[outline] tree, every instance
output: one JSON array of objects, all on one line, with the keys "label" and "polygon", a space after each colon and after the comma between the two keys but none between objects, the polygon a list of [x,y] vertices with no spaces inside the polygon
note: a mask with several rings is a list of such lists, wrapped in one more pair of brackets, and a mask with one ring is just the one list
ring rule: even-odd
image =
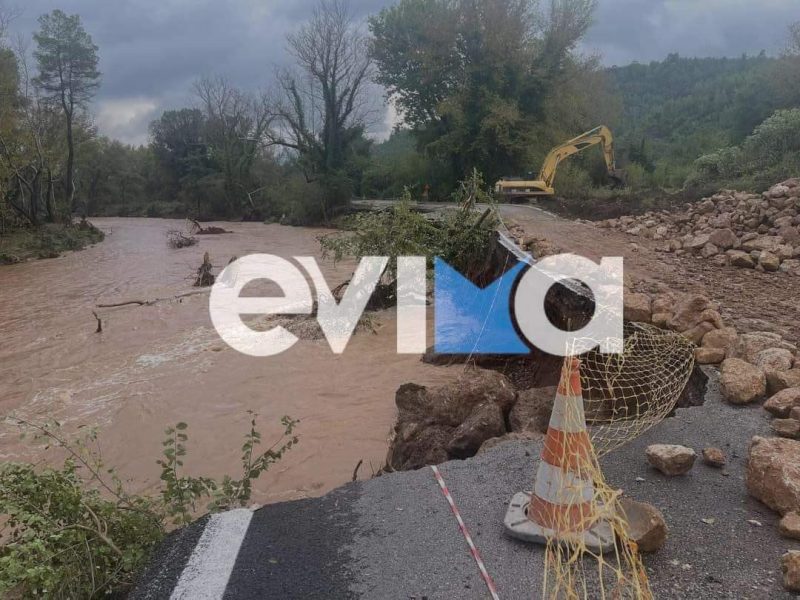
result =
[{"label": "tree", "polygon": [[208,144],[206,138],[206,118],[202,110],[195,108],[186,108],[166,111],[157,119],[151,123],[149,128],[151,145],[158,163],[166,177],[168,184],[167,194],[174,198],[179,192],[182,186],[188,178],[199,179],[208,174],[210,170]]},{"label": "tree", "polygon": [[223,177],[223,185],[228,211],[232,213],[241,213],[243,209],[251,219],[258,217],[258,210],[253,204],[249,193],[254,189],[252,170],[255,162],[264,147],[265,137],[274,118],[265,98],[257,98],[234,87],[223,77],[201,79],[195,85],[195,92],[205,112],[205,135],[210,157]]},{"label": "tree", "polygon": [[271,142],[298,152],[301,165],[308,181],[321,180],[324,188],[323,215],[327,220],[330,211],[348,202],[350,198],[350,187],[347,183],[346,167],[357,140],[363,137],[369,112],[365,92],[369,81],[371,62],[366,39],[342,0],[321,0],[314,10],[311,19],[296,32],[287,37],[289,50],[296,62],[296,70],[283,70],[278,77],[282,97],[274,107],[278,125],[271,133]]},{"label": "tree", "polygon": [[85,109],[99,87],[98,48],[93,44],[91,36],[84,30],[78,15],[69,16],[60,10],[55,10],[39,18],[40,31],[33,35],[38,46],[34,54],[40,72],[35,82],[48,96],[60,104],[66,124],[67,162],[64,172],[64,180],[67,208],[72,210],[75,191],[75,144],[73,126],[77,110]]},{"label": "tree", "polygon": [[6,185],[5,199],[17,215],[34,225],[38,225],[42,220],[55,221],[60,213],[56,205],[54,181],[61,168],[60,159],[63,149],[59,143],[63,138],[62,122],[51,103],[42,98],[37,87],[33,85],[27,59],[28,51],[21,41],[15,53],[18,88],[16,94],[17,99],[11,116],[0,129],[0,156],[9,175]]},{"label": "tree", "polygon": [[[491,181],[504,174],[521,173],[530,169],[535,157],[543,158],[547,147],[559,138],[561,125],[547,114],[548,99],[563,96],[565,85],[585,71],[597,72],[597,65],[576,58],[574,49],[591,22],[595,0],[551,0],[549,11],[543,12],[531,0],[402,0],[370,19],[371,53],[378,67],[377,81],[385,86],[425,152],[449,163],[451,183],[477,168]],[[580,126],[586,128],[598,124],[588,120]],[[581,115],[592,112],[581,107]]]}]

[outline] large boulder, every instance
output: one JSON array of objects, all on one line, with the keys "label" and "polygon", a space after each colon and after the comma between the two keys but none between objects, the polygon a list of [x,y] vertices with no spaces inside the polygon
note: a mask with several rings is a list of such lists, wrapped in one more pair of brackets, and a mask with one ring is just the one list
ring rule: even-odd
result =
[{"label": "large boulder", "polygon": [[625,320],[635,322],[650,323],[652,315],[651,304],[651,300],[648,295],[639,293],[632,293],[626,292],[624,295],[624,310],[623,315]]},{"label": "large boulder", "polygon": [[738,340],[738,334],[735,328],[731,327],[724,327],[720,329],[715,329],[707,333],[703,338],[701,344],[703,347],[712,348],[718,348],[726,350],[735,346]]},{"label": "large boulder", "polygon": [[780,437],[795,439],[800,435],[800,421],[789,418],[781,419],[783,418],[775,418],[770,424],[772,431]]},{"label": "large boulder", "polygon": [[675,296],[669,292],[662,293],[655,296],[652,301],[652,310],[653,314],[660,313],[667,313],[672,315],[676,302]]},{"label": "large boulder", "polygon": [[651,504],[636,501],[623,497],[619,502],[628,525],[628,533],[630,537],[637,545],[639,550],[643,552],[654,552],[661,548],[665,542],[668,534],[668,529],[662,513]]},{"label": "large boulder", "polygon": [[767,272],[775,272],[779,270],[781,261],[779,257],[774,253],[766,250],[762,251],[759,257],[759,265]]},{"label": "large boulder", "polygon": [[784,238],[784,239],[787,244],[796,245],[800,242],[800,231],[796,226],[790,225],[785,225],[778,228],[778,235]]},{"label": "large boulder", "polygon": [[727,250],[734,247],[738,241],[736,234],[729,228],[722,229],[718,229],[712,232],[709,237],[709,242],[724,250]]},{"label": "large boulder", "polygon": [[[800,276],[800,260],[796,259],[791,259],[789,260],[784,260],[781,265],[780,271],[792,275],[796,275]],[[800,246],[798,246],[798,250],[800,250]]]},{"label": "large boulder", "polygon": [[399,388],[396,394],[396,403],[401,419],[408,418],[456,427],[462,424],[476,406],[490,400],[499,406],[504,415],[508,413],[516,400],[516,395],[513,385],[503,374],[491,370],[469,369],[456,382],[433,388],[428,388],[414,384],[405,384]]},{"label": "large boulder", "polygon": [[791,351],[783,348],[768,348],[758,353],[755,358],[754,364],[766,371],[787,371],[792,368],[794,357]]},{"label": "large boulder", "polygon": [[724,348],[706,347],[699,347],[695,349],[695,361],[701,365],[712,365],[722,363],[726,356],[726,352]]},{"label": "large boulder", "polygon": [[529,389],[520,392],[516,403],[509,414],[509,424],[511,432],[529,432],[546,433],[548,428],[557,389],[556,385],[551,387]]},{"label": "large boulder", "polygon": [[784,239],[778,236],[760,235],[755,238],[745,241],[741,245],[741,249],[748,252],[755,251],[767,251],[771,252],[784,243]]},{"label": "large boulder", "polygon": [[453,427],[438,425],[407,422],[400,422],[395,427],[395,435],[391,442],[387,456],[387,465],[390,469],[400,471],[419,469],[429,465],[439,464],[450,460],[446,448],[454,430]]},{"label": "large boulder", "polygon": [[715,328],[713,323],[709,321],[702,321],[693,327],[680,333],[696,345],[700,345],[703,337]]},{"label": "large boulder", "polygon": [[758,354],[764,350],[771,348],[778,348],[793,351],[798,350],[794,345],[784,340],[781,335],[773,332],[762,331],[758,332],[747,333],[740,335],[733,354],[736,357],[755,364]]},{"label": "large boulder", "polygon": [[774,394],[787,388],[800,387],[800,368],[796,367],[787,371],[768,371],[766,375],[769,394]]},{"label": "large boulder", "polygon": [[766,438],[755,436],[751,442],[745,477],[746,488],[751,495],[782,515],[800,510],[800,441],[781,438]]},{"label": "large boulder", "polygon": [[474,455],[485,440],[506,434],[505,419],[516,401],[516,394],[512,385],[506,377],[494,371],[476,369],[467,371],[457,382],[433,388],[429,388],[411,383],[400,386],[396,394],[398,416],[387,458],[387,466],[394,470],[411,470],[457,458],[464,458]]},{"label": "large boulder", "polygon": [[800,540],[800,512],[791,512],[783,516],[779,523],[778,528],[780,534],[786,538]]},{"label": "large boulder", "polygon": [[729,358],[722,362],[720,380],[722,393],[726,400],[733,404],[746,404],[761,398],[766,392],[766,378],[763,370],[745,361],[734,358]]},{"label": "large boulder", "polygon": [[781,563],[781,569],[783,576],[783,584],[786,589],[793,592],[800,592],[800,551],[790,550],[782,556]]},{"label": "large boulder", "polygon": [[800,407],[800,387],[783,389],[772,396],[763,404],[764,409],[774,416],[780,418],[786,418],[790,417],[791,412],[794,407]]},{"label": "large boulder", "polygon": [[727,252],[731,265],[741,268],[753,269],[756,265],[756,263],[749,253],[737,250],[731,250]]},{"label": "large boulder", "polygon": [[687,295],[678,301],[674,309],[674,315],[670,321],[669,325],[671,329],[680,332],[688,331],[707,319],[708,315],[705,311],[711,307],[709,299],[701,295]]},{"label": "large boulder", "polygon": [[709,243],[711,237],[707,234],[700,234],[695,236],[691,237],[684,243],[684,247],[696,251],[700,250]]},{"label": "large boulder", "polygon": [[681,475],[689,471],[692,467],[697,456],[694,450],[685,446],[669,444],[654,444],[647,447],[646,454],[649,463],[664,474],[670,476]]},{"label": "large boulder", "polygon": [[477,406],[459,427],[455,429],[447,446],[447,450],[450,457],[460,459],[474,456],[484,442],[489,439],[500,436],[506,433],[505,425],[501,408],[495,403],[490,400]]}]

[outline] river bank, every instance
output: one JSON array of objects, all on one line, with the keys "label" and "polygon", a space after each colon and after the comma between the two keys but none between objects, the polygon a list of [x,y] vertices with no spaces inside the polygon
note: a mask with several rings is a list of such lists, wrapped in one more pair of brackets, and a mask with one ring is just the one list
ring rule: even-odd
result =
[{"label": "river bank", "polygon": [[[36,261],[0,268],[0,302],[4,308],[0,321],[5,342],[0,350],[0,415],[16,414],[36,421],[57,418],[68,433],[98,427],[98,443],[106,464],[116,466],[131,492],[146,494],[157,487],[163,429],[182,420],[189,424],[187,473],[217,476],[238,472],[241,437],[248,429],[250,409],[259,414],[259,425],[266,443],[281,433],[279,418],[286,414],[302,421],[296,430],[301,442],[254,485],[253,502],[260,503],[317,496],[351,479],[355,465],[362,459],[361,478],[382,466],[395,413],[394,394],[398,386],[410,380],[432,385],[450,380],[459,370],[421,364],[418,356],[396,355],[394,310],[374,314],[375,333],[358,333],[343,355],[333,355],[325,340],[300,340],[291,350],[277,357],[257,359],[240,355],[220,341],[209,319],[205,294],[153,305],[97,310],[95,305],[140,298],[169,297],[191,289],[191,276],[207,251],[216,267],[224,266],[231,257],[264,251],[282,256],[315,256],[331,288],[349,278],[355,263],[322,260],[317,239],[325,230],[247,223],[224,223],[230,234],[199,237],[199,245],[174,251],[166,246],[166,232],[185,227],[185,220],[98,218],[93,222],[108,235],[105,243],[50,261]],[[6,425],[0,431],[0,460],[60,459],[19,438],[17,430]],[[103,333],[97,333],[93,310],[103,319]]]},{"label": "river bank", "polygon": [[23,228],[6,231],[0,236],[0,265],[14,264],[34,259],[58,258],[63,252],[81,250],[93,244],[101,242],[104,238],[103,232],[86,221],[72,224],[47,224],[34,228]]}]

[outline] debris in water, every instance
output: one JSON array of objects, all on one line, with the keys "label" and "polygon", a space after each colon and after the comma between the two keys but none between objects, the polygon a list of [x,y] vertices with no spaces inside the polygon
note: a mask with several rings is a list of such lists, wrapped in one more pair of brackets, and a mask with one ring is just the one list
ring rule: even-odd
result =
[{"label": "debris in water", "polygon": [[192,236],[188,236],[177,230],[169,230],[167,233],[167,243],[170,248],[177,249],[193,246],[197,244],[197,239]]},{"label": "debris in water", "polygon": [[211,263],[209,253],[205,251],[203,262],[197,271],[197,276],[194,283],[194,287],[208,287],[213,285],[215,281],[215,277],[212,272],[213,266]]}]

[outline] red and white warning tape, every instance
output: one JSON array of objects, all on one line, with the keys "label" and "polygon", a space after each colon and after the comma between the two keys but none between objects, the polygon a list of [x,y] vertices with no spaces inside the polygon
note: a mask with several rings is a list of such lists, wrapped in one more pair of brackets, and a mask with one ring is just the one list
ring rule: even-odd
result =
[{"label": "red and white warning tape", "polygon": [[482,577],[485,582],[491,596],[492,600],[500,600],[493,580],[489,574],[466,526],[439,470],[436,466],[430,466],[442,491],[457,521],[459,528],[467,542],[471,553],[480,571]]}]

